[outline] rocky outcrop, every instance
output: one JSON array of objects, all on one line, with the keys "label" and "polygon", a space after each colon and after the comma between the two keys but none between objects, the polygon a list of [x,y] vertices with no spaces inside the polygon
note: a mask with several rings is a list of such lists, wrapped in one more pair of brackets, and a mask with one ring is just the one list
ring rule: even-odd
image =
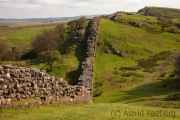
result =
[{"label": "rocky outcrop", "polygon": [[[89,35],[87,41],[87,47],[86,56],[87,56],[84,61],[83,63],[82,61],[82,67],[81,65],[82,72],[79,78],[78,83],[79,86],[83,86],[87,88],[91,93],[92,94],[92,87],[94,67],[94,60],[96,47],[97,41],[98,30],[100,19],[99,17],[94,17],[91,22],[90,25],[89,31]],[[92,97],[92,95],[90,96]]]},{"label": "rocky outcrop", "polygon": [[[121,57],[126,57],[127,56],[125,52],[119,51],[113,46],[112,45],[108,43],[104,43],[104,45],[106,45],[110,48],[105,51],[107,53],[112,53]],[[114,38],[115,38],[115,37],[114,36]]]}]

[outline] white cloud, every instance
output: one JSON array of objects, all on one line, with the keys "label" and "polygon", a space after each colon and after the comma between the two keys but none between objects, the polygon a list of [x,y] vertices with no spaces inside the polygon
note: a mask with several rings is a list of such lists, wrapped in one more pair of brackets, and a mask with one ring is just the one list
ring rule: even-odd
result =
[{"label": "white cloud", "polygon": [[142,8],[146,6],[156,6],[167,7],[178,8],[180,3],[179,0],[173,0],[173,2],[168,0],[117,0],[0,0],[0,17],[9,17],[13,16],[20,17],[37,17],[64,16],[84,15],[97,14],[109,14],[118,11],[133,11],[135,12]]},{"label": "white cloud", "polygon": [[69,0],[64,1],[62,0],[32,0],[32,3],[37,4],[48,6],[58,6],[58,5],[62,6],[68,4]]},{"label": "white cloud", "polygon": [[15,3],[11,2],[13,3],[1,3],[0,6],[1,9],[11,9],[9,10],[14,9],[25,9],[23,10],[32,9],[36,9],[42,7],[40,5],[34,4],[20,3]]}]

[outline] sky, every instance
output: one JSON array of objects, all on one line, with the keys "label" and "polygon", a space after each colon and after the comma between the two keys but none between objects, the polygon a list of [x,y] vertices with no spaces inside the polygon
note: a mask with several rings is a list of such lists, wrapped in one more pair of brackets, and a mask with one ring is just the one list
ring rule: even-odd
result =
[{"label": "sky", "polygon": [[140,9],[145,7],[146,6],[156,6],[161,7],[180,8],[180,0],[0,0],[0,18],[38,18],[59,17],[69,17],[83,15],[88,15],[105,14],[109,14],[113,13],[117,11],[133,12],[137,12]]}]

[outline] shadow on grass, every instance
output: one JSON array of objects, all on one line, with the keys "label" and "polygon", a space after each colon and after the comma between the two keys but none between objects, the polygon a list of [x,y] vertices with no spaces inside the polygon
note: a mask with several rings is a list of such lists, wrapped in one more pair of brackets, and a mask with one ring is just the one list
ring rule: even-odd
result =
[{"label": "shadow on grass", "polygon": [[85,32],[86,30],[83,40],[78,44],[77,45],[77,46],[75,50],[75,55],[77,58],[80,64],[79,65],[77,69],[73,71],[70,71],[70,72],[66,74],[66,78],[65,78],[68,83],[72,85],[76,85],[78,84],[78,80],[81,73],[81,69],[82,63],[84,60],[86,56],[87,40],[88,36],[89,32],[88,34],[89,26],[91,24],[87,24],[89,25],[84,29],[86,29]]},{"label": "shadow on grass", "polygon": [[[114,96],[115,98],[116,97],[115,99],[110,102],[121,102],[130,103],[146,101],[151,100],[164,100],[166,99],[161,96],[166,95],[167,95],[172,93],[178,91],[177,89],[169,88],[162,87],[162,84],[160,83],[154,82],[156,83],[150,83],[136,87],[128,91],[123,91],[124,94],[122,94],[122,95],[118,97]],[[112,96],[108,96],[110,97],[114,97]],[[121,92],[122,92],[122,91],[118,91]]]},{"label": "shadow on grass", "polygon": [[27,61],[27,64],[34,65],[38,65],[42,63],[42,60],[38,58],[34,59],[30,59],[30,61]]},{"label": "shadow on grass", "polygon": [[68,72],[66,75],[66,76],[65,80],[71,85],[77,85],[78,83],[78,79],[81,73],[81,67],[79,66],[76,70]]}]

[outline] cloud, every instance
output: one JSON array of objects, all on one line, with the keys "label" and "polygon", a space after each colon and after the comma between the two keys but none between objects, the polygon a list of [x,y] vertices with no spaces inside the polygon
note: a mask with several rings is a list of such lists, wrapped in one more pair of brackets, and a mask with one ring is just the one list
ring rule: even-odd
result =
[{"label": "cloud", "polygon": [[0,17],[9,17],[13,16],[22,17],[37,17],[62,16],[71,16],[80,15],[101,14],[109,14],[118,11],[131,11],[135,12],[142,8],[146,6],[156,6],[178,8],[179,6],[179,0],[173,0],[173,2],[168,0],[145,0],[147,1],[141,0],[0,0]]},{"label": "cloud", "polygon": [[13,0],[0,0],[1,3],[0,6],[1,9],[7,9],[5,10],[9,9],[7,10],[21,9],[34,9],[42,7],[41,6],[37,4],[30,4],[29,5],[28,0],[15,0],[17,1]]},{"label": "cloud", "polygon": [[31,0],[31,3],[36,4],[48,6],[60,6],[58,5],[62,6],[66,6],[64,5],[68,4],[69,0],[64,1],[66,0]]},{"label": "cloud", "polygon": [[91,1],[89,0],[85,1],[81,0],[15,0],[17,1],[13,0],[0,0],[1,5],[0,3],[1,8],[10,8],[8,9],[15,8],[19,9],[28,8],[37,8],[42,7],[46,8],[50,6],[53,7],[51,6],[56,7],[64,7],[68,8],[75,7],[73,8],[81,7],[85,7],[89,4],[87,3]]},{"label": "cloud", "polygon": [[83,7],[88,5],[88,2],[90,2],[90,0],[85,0],[87,1],[81,0],[29,0],[29,3],[33,4],[37,4],[45,7],[46,6],[51,6],[58,7],[56,6],[61,7],[68,7],[66,8],[71,7]]}]

